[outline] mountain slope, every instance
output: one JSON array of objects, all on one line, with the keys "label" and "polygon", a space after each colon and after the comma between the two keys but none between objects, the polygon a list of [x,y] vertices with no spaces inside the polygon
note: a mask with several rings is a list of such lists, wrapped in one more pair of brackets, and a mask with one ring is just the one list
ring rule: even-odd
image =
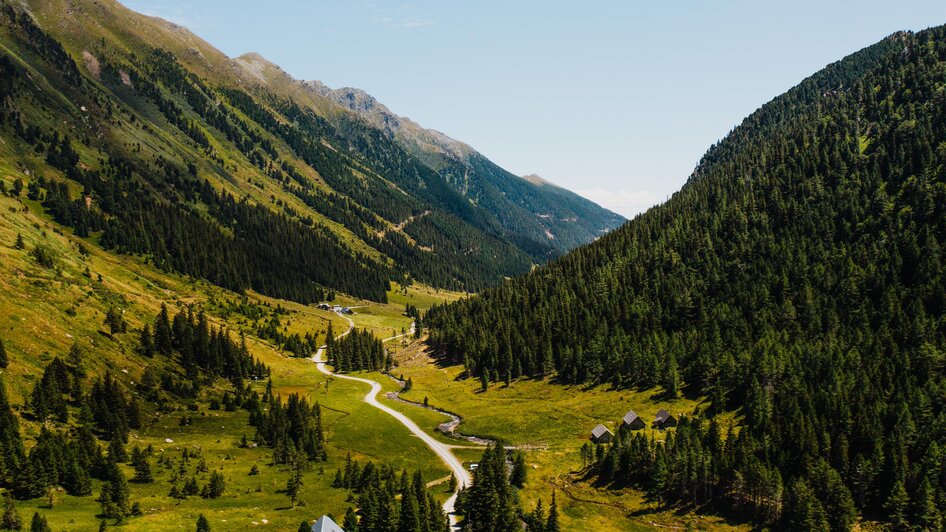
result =
[{"label": "mountain slope", "polygon": [[388,280],[416,279],[441,288],[477,290],[529,269],[538,257],[531,234],[508,231],[488,209],[471,203],[427,164],[364,119],[309,90],[260,56],[230,59],[180,26],[132,12],[112,0],[57,0],[46,2],[4,2],[0,42],[7,73],[3,96],[7,143],[2,154],[11,167],[32,170],[27,181],[57,221],[115,251],[145,256],[163,268],[198,277],[233,290],[253,289],[266,294],[310,303],[338,291],[377,300],[384,299]]},{"label": "mountain slope", "polygon": [[332,89],[318,81],[309,81],[304,84],[317,94],[328,98],[363,117],[370,123],[398,141],[401,146],[433,168],[462,195],[494,216],[508,236],[539,259],[546,258],[549,253],[556,255],[599,237],[623,223],[623,218],[571,192],[544,181],[536,182],[513,175],[490,161],[471,147],[436,130],[426,129],[407,118],[396,115],[373,97],[361,90],[350,88]]},{"label": "mountain slope", "polygon": [[[627,435],[599,454],[592,472],[603,483],[645,489],[651,501],[736,511],[761,525],[787,528],[849,530],[860,516],[935,529],[946,498],[942,450],[946,444],[946,297],[942,243],[946,235],[946,31],[940,27],[916,34],[899,33],[829,66],[758,110],[707,152],[685,186],[666,203],[645,212],[620,229],[524,277],[427,314],[433,345],[487,381],[555,373],[557,381],[646,388],[661,385],[666,396],[708,397],[711,406],[704,412],[675,412],[691,415],[665,444]],[[743,422],[730,432],[706,419],[723,410],[739,410]]]}]

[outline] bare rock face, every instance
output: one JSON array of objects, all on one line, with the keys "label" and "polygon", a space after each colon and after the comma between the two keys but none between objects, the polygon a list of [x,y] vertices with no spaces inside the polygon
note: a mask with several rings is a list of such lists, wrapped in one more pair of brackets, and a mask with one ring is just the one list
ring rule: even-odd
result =
[{"label": "bare rock face", "polygon": [[438,131],[424,128],[408,118],[397,115],[371,95],[360,89],[347,87],[334,89],[317,80],[303,82],[308,89],[357,114],[374,126],[399,140],[415,144],[422,149],[435,151],[459,161],[473,150],[469,146]]}]

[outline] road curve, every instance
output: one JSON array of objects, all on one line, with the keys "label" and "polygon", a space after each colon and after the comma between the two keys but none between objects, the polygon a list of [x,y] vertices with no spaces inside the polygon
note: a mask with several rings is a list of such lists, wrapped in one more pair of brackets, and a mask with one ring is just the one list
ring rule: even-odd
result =
[{"label": "road curve", "polygon": [[[381,392],[382,388],[378,382],[368,379],[335,373],[329,369],[326,362],[323,358],[326,346],[321,346],[312,358],[321,372],[338,378],[355,381],[367,384],[372,388],[363,398],[364,402],[392,416],[426,444],[448,467],[453,473],[457,480],[457,490],[445,501],[443,508],[449,517],[452,529],[459,530],[458,525],[459,520],[455,512],[455,503],[459,489],[469,487],[472,483],[472,478],[461,462],[451,451],[449,445],[440,442],[422,429],[412,420],[402,413],[381,403],[377,399],[377,395]],[[355,326],[353,321],[345,315],[338,314],[349,322],[349,329],[335,338],[339,339],[350,333]],[[389,340],[405,335],[400,335],[385,340]]]}]

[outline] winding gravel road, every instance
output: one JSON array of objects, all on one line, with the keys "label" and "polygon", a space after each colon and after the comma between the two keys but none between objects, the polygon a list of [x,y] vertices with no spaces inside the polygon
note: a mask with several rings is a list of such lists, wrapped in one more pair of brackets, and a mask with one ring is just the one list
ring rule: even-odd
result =
[{"label": "winding gravel road", "polygon": [[[451,451],[452,446],[439,441],[419,427],[415,422],[402,413],[381,403],[377,399],[377,395],[381,392],[382,388],[378,382],[368,379],[335,373],[329,369],[326,362],[323,358],[326,346],[321,346],[312,358],[321,372],[338,378],[355,381],[367,384],[372,388],[363,398],[364,402],[392,416],[426,444],[450,468],[457,480],[458,488],[444,504],[443,508],[449,517],[452,529],[459,530],[458,524],[459,520],[455,513],[455,502],[459,489],[471,486],[472,478],[461,462]],[[335,338],[339,339],[350,333],[355,326],[353,321],[345,315],[338,314],[349,322],[349,329]],[[400,335],[386,339],[386,341],[401,337],[406,335]]]}]

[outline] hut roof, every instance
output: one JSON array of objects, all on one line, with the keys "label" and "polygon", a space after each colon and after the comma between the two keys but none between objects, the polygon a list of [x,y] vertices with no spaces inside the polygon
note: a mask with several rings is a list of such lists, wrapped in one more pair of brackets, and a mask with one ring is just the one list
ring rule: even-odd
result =
[{"label": "hut roof", "polygon": [[329,516],[322,515],[311,528],[311,532],[344,532],[344,530],[335,523]]},{"label": "hut roof", "polygon": [[629,410],[624,416],[622,420],[624,424],[629,425],[639,418],[638,414],[632,410]]},{"label": "hut roof", "polygon": [[599,438],[606,434],[612,434],[610,430],[602,424],[598,424],[592,431],[592,436],[595,438]]}]

